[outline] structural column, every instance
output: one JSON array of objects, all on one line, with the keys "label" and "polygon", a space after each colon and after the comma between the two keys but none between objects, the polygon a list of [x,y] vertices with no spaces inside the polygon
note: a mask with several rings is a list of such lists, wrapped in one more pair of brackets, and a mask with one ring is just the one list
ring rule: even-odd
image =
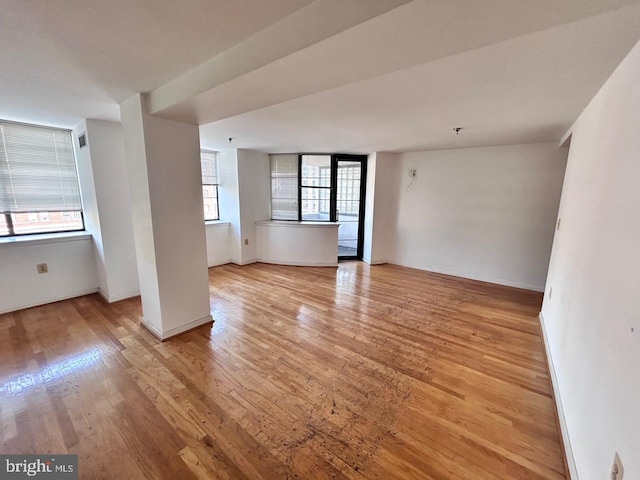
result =
[{"label": "structural column", "polygon": [[121,104],[121,111],[128,179],[131,201],[136,253],[143,310],[143,325],[159,338],[164,339],[211,321],[209,298],[205,231],[203,211],[202,182],[200,160],[199,130],[197,125],[191,125],[155,117],[147,113],[146,98],[140,93]]}]

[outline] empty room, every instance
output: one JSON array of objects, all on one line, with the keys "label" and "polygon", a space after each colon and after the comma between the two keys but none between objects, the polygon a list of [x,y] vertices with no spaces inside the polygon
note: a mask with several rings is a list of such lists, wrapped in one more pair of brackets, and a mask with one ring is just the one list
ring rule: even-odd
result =
[{"label": "empty room", "polygon": [[640,480],[640,108],[640,0],[236,0],[35,2],[3,0],[0,18],[0,379],[0,478],[131,479]]}]

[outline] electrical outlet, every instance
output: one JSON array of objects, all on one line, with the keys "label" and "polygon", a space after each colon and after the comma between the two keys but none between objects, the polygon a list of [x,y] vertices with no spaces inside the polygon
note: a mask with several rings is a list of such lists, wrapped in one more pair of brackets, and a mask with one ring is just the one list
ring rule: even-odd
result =
[{"label": "electrical outlet", "polygon": [[43,264],[37,264],[37,272],[40,274],[47,273],[48,271],[48,267],[46,263],[41,263]]},{"label": "electrical outlet", "polygon": [[616,451],[615,455],[614,460],[611,471],[611,480],[622,480],[624,473],[624,469],[620,458],[618,453]]},{"label": "electrical outlet", "polygon": [[247,245],[249,245],[249,239],[244,239],[244,243],[245,247]]}]

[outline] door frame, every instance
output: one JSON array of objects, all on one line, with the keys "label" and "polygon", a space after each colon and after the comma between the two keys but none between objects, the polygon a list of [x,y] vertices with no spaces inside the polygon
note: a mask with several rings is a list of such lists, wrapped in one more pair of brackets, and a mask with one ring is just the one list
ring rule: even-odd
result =
[{"label": "door frame", "polygon": [[364,228],[365,224],[364,219],[365,214],[366,198],[367,163],[368,155],[338,154],[332,154],[332,160],[331,183],[335,187],[334,194],[331,199],[331,211],[332,221],[337,222],[338,220],[337,216],[338,176],[338,165],[340,161],[359,162],[361,165],[360,194],[358,228],[357,254],[350,256],[342,256],[338,255],[338,260],[363,260],[364,238]]}]

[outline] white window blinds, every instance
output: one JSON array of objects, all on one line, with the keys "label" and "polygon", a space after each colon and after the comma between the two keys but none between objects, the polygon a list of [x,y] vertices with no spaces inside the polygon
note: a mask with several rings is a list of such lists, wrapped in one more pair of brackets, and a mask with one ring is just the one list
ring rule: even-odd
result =
[{"label": "white window blinds", "polygon": [[212,151],[201,150],[201,159],[202,177],[202,181],[203,185],[219,185],[218,171],[217,160],[217,153]]},{"label": "white window blinds", "polygon": [[298,220],[298,155],[292,154],[283,154],[279,155],[270,155],[271,181],[271,218],[274,220]]},{"label": "white window blinds", "polygon": [[53,211],[82,211],[72,144],[71,132],[67,131],[42,127],[9,123],[0,121],[0,213],[46,212]]}]

